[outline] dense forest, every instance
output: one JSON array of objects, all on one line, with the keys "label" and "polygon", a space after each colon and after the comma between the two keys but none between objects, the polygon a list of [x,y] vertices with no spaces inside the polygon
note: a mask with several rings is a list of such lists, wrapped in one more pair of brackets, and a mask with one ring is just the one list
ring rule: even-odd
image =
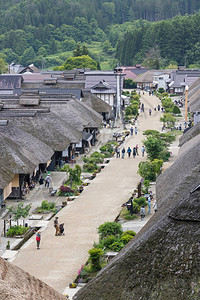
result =
[{"label": "dense forest", "polygon": [[[96,44],[101,50],[101,52],[90,51],[90,56],[97,61],[102,60],[104,56],[109,56],[113,61],[117,59],[121,64],[131,64],[135,62],[142,62],[146,54],[156,46],[157,52],[161,58],[168,60],[173,60],[180,64],[186,55],[191,57],[189,64],[197,61],[196,54],[191,53],[194,46],[197,54],[199,50],[199,44],[198,35],[200,23],[198,13],[193,16],[200,8],[200,0],[194,0],[102,0],[1,0],[0,13],[0,58],[2,58],[8,63],[14,61],[25,65],[32,62],[41,68],[42,62],[46,61],[46,66],[61,65],[68,56],[67,52],[73,51],[78,43],[90,45]],[[186,37],[187,45],[184,38],[184,37]]]}]

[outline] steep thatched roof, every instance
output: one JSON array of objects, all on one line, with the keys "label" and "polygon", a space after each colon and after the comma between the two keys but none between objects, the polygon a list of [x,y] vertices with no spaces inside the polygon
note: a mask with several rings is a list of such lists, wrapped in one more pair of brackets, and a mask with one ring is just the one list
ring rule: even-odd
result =
[{"label": "steep thatched roof", "polygon": [[27,116],[25,112],[21,113],[20,112],[16,113],[16,111],[11,112],[11,111],[6,112],[0,111],[0,119],[8,119],[11,124],[19,127],[23,130],[32,135],[46,144],[50,147],[55,151],[63,151],[69,146],[71,142],[68,135],[68,130],[64,121],[60,120],[57,116],[50,112],[48,113],[37,113],[33,112],[31,115],[31,111],[27,111]]},{"label": "steep thatched roof", "polygon": [[78,112],[79,110],[79,114],[83,114],[81,115],[85,117],[84,118],[88,121],[88,123],[87,127],[96,128],[100,127],[102,122],[102,116],[94,110],[87,105],[83,103],[76,99],[73,98],[69,100],[71,104]]},{"label": "steep thatched roof", "polygon": [[81,101],[90,107],[94,110],[99,113],[110,113],[112,109],[112,107],[104,101],[98,97],[94,94],[90,93],[84,93],[84,97]]},{"label": "steep thatched roof", "polygon": [[153,81],[153,74],[150,72],[152,71],[148,71],[142,74],[133,80],[136,82],[139,83],[152,83]]},{"label": "steep thatched roof", "polygon": [[1,278],[0,283],[0,288],[1,300],[16,300],[14,299],[23,300],[28,300],[32,299],[37,300],[45,300],[49,299],[63,300],[67,298],[60,294],[52,288],[40,280],[31,275],[19,268],[13,265],[1,258],[0,259],[0,274]]},{"label": "steep thatched roof", "polygon": [[21,145],[17,143],[16,143],[9,138],[6,137],[0,133],[0,150],[1,154],[0,159],[0,165],[6,167],[14,173],[16,174],[23,173],[25,174],[33,172],[34,169],[37,165],[37,161],[36,157]]},{"label": "steep thatched roof", "polygon": [[12,125],[8,123],[8,125],[6,126],[0,126],[0,134],[8,139],[14,142],[20,146],[22,146],[27,150],[34,156],[37,161],[38,164],[43,163],[47,163],[54,153],[54,151],[47,145],[30,134],[29,134],[18,127]]},{"label": "steep thatched roof", "polygon": [[0,188],[3,189],[7,186],[8,186],[9,183],[12,182],[13,179],[15,175],[6,165],[5,163],[4,165],[0,165]]},{"label": "steep thatched roof", "polygon": [[158,211],[142,229],[104,269],[100,271],[96,278],[90,282],[74,296],[73,300],[106,300],[149,299],[153,300],[174,299],[181,299],[188,300],[200,298],[199,280],[200,278],[200,256],[199,247],[200,233],[199,228],[200,216],[199,218],[200,204],[199,200],[200,194],[200,190],[194,190],[200,183],[199,171],[200,169],[200,139],[197,135],[195,138],[184,144],[177,159],[174,164],[158,177],[157,184],[157,191]]},{"label": "steep thatched roof", "polygon": [[196,125],[192,127],[180,137],[179,142],[179,146],[181,146],[188,141],[194,138],[195,136],[200,135],[200,123],[197,123]]}]

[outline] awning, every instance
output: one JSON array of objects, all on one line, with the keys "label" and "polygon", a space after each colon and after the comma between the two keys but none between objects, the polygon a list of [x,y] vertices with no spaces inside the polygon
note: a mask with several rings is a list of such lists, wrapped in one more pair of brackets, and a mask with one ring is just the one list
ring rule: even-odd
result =
[{"label": "awning", "polygon": [[92,141],[93,135],[91,133],[83,132],[82,135],[82,140],[89,142],[91,139]]}]

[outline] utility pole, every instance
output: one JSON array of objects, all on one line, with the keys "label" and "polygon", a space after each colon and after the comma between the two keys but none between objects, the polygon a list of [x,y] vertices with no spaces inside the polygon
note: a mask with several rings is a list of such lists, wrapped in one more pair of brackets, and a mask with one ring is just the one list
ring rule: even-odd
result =
[{"label": "utility pole", "polygon": [[187,84],[185,87],[185,122],[187,122],[187,111],[188,97],[188,88],[189,88]]}]

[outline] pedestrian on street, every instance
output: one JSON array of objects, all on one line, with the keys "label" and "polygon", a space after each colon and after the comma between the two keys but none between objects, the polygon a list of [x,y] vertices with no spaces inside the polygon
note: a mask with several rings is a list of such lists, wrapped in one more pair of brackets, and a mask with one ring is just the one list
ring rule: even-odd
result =
[{"label": "pedestrian on street", "polygon": [[132,126],[130,130],[131,134],[132,136],[133,134],[133,128]]},{"label": "pedestrian on street", "polygon": [[154,111],[156,111],[156,104],[154,107]]},{"label": "pedestrian on street", "polygon": [[140,155],[139,154],[138,150],[139,148],[137,143],[135,147],[136,151],[136,155]]},{"label": "pedestrian on street", "polygon": [[51,179],[49,175],[48,174],[45,180],[45,187],[49,187],[50,181]]},{"label": "pedestrian on street", "polygon": [[142,157],[144,157],[145,147],[143,146],[141,147]]},{"label": "pedestrian on street", "polygon": [[44,179],[42,175],[41,176],[39,180],[40,187],[41,189],[44,182]]},{"label": "pedestrian on street", "polygon": [[55,236],[61,235],[60,234],[60,228],[58,222],[58,217],[55,217],[54,222],[54,227],[56,230]]},{"label": "pedestrian on street", "polygon": [[143,102],[141,107],[143,112],[144,112],[144,105]]},{"label": "pedestrian on street", "polygon": [[151,197],[149,195],[148,200],[148,205],[149,209],[148,210],[148,214],[152,213],[151,212]]},{"label": "pedestrian on street", "polygon": [[151,117],[151,109],[149,109],[149,114]]},{"label": "pedestrian on street", "polygon": [[132,151],[130,147],[129,146],[127,150],[128,156],[130,159],[131,151]]},{"label": "pedestrian on street", "polygon": [[41,233],[39,230],[36,234],[36,237],[37,249],[41,249],[39,247],[40,245],[41,237]]},{"label": "pedestrian on street", "polygon": [[120,158],[120,150],[118,146],[116,149],[117,158]]},{"label": "pedestrian on street", "polygon": [[156,199],[153,205],[153,207],[155,214],[157,211],[157,202]]},{"label": "pedestrian on street", "polygon": [[136,154],[136,148],[134,146],[133,151],[133,158],[135,158]]},{"label": "pedestrian on street", "polygon": [[125,148],[123,148],[122,151],[122,159],[124,159],[125,153]]},{"label": "pedestrian on street", "polygon": [[135,135],[137,135],[137,127],[135,125]]},{"label": "pedestrian on street", "polygon": [[179,130],[182,131],[182,125],[180,123],[179,128]]},{"label": "pedestrian on street", "polygon": [[143,205],[140,210],[141,221],[142,220],[143,220],[145,216],[145,209]]},{"label": "pedestrian on street", "polygon": [[158,107],[158,111],[160,111],[160,105],[158,103],[157,109]]}]

